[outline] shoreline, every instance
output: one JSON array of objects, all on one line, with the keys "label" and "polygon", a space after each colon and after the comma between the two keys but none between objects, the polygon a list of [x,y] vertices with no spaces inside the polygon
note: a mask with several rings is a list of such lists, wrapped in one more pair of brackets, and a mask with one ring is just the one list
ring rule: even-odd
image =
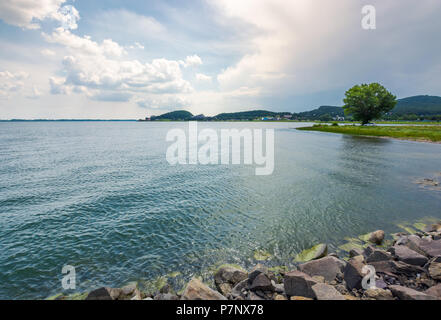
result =
[{"label": "shoreline", "polygon": [[[230,264],[220,265],[212,274],[213,281],[208,283],[195,276],[185,284],[183,288],[175,288],[167,281],[153,292],[146,292],[136,283],[131,283],[120,288],[103,287],[87,292],[68,295],[60,294],[47,298],[49,300],[441,300],[441,221],[427,225],[418,222],[413,225],[418,230],[402,225],[402,229],[408,231],[391,234],[392,240],[387,240],[384,231],[379,230],[354,238],[346,238],[347,244],[340,246],[346,252],[345,256],[339,257],[335,252],[328,252],[328,244],[319,244],[298,254],[295,260],[297,264],[293,267],[281,266],[277,268],[270,268],[259,263],[252,269],[246,270],[239,266]],[[375,276],[369,276],[371,266],[375,268]],[[367,279],[367,287],[362,283]]]}]

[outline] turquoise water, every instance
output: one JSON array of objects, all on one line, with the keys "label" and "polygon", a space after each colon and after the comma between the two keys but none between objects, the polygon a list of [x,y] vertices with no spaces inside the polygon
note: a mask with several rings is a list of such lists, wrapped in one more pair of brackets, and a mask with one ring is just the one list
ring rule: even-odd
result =
[{"label": "turquoise water", "polygon": [[255,176],[253,166],[200,165],[170,166],[164,157],[169,144],[165,140],[167,130],[174,128],[186,128],[186,123],[92,122],[18,122],[0,124],[0,298],[43,298],[61,291],[61,270],[65,263],[76,267],[77,291],[87,290],[100,285],[119,286],[134,280],[149,280],[171,272],[180,271],[185,278],[200,273],[218,263],[235,263],[248,267],[255,263],[253,255],[256,250],[271,252],[273,264],[290,263],[295,254],[319,242],[328,242],[333,249],[347,236],[354,236],[380,228],[390,232],[397,230],[396,223],[428,216],[441,217],[441,192],[422,188],[413,183],[415,179],[434,176],[441,172],[441,145],[392,140],[345,136],[329,133],[296,131],[296,123],[200,123],[199,128],[275,128],[275,170],[271,176]]}]

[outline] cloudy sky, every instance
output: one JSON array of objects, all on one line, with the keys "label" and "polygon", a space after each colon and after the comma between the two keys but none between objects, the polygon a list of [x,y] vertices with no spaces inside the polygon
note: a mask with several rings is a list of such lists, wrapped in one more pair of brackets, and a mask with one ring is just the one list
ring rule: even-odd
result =
[{"label": "cloudy sky", "polygon": [[[441,0],[333,0],[266,0],[195,0],[191,1],[169,0],[118,1],[54,0],[0,0],[0,119],[21,118],[83,118],[132,119],[179,109],[210,115],[226,112],[256,109],[297,112],[311,109],[321,105],[340,105],[345,91],[354,84],[379,81],[399,97],[423,94],[441,95]],[[361,25],[363,6],[368,4],[376,7],[376,30],[364,30]]]}]

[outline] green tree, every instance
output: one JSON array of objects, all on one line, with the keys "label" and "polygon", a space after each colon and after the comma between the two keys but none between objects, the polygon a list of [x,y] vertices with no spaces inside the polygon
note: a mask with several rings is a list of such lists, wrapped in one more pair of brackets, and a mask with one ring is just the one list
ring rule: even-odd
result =
[{"label": "green tree", "polygon": [[369,84],[365,84],[357,85],[348,90],[345,94],[344,102],[345,104],[343,108],[346,115],[352,115],[354,120],[362,122],[362,125],[368,124],[371,120],[380,118],[383,114],[392,110],[395,106],[397,102],[396,97],[388,91],[381,85],[377,83],[373,83]]}]

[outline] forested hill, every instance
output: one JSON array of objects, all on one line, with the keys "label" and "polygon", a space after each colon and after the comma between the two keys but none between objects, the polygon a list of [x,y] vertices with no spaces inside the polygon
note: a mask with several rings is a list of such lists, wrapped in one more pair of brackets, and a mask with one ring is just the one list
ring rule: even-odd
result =
[{"label": "forested hill", "polygon": [[404,114],[429,115],[441,115],[441,97],[437,96],[420,95],[401,99],[399,99],[397,105],[391,112],[399,115]]}]

